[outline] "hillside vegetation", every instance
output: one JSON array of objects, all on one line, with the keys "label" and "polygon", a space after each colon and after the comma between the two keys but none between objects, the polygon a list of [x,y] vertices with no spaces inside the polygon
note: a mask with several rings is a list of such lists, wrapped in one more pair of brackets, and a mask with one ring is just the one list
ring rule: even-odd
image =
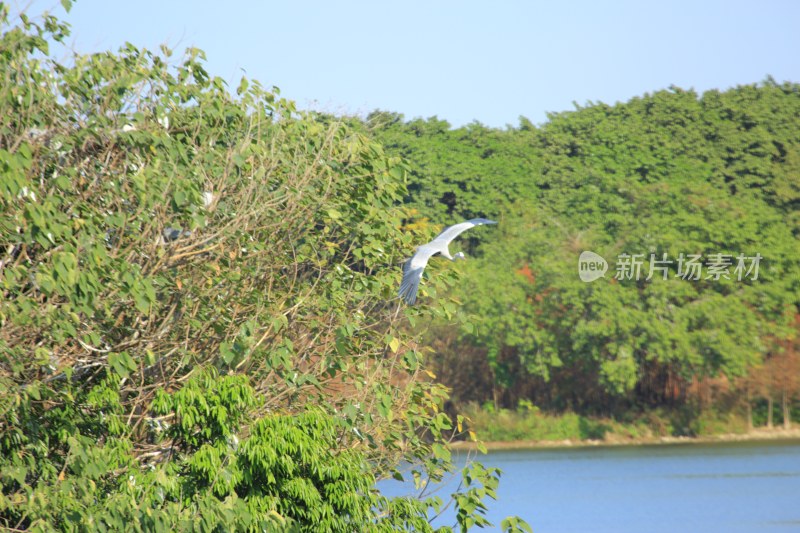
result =
[{"label": "hillside vegetation", "polygon": [[[466,234],[462,246],[479,257],[465,263],[463,279],[452,292],[466,318],[457,325],[441,323],[430,331],[440,380],[452,388],[458,410],[470,402],[515,410],[522,400],[554,414],[569,412],[626,419],[648,410],[683,419],[668,431],[693,433],[693,421],[714,412],[756,416],[755,424],[772,422],[773,399],[783,407],[778,414],[788,426],[800,392],[800,358],[798,351],[800,287],[800,85],[767,82],[700,94],[675,87],[611,106],[599,103],[551,116],[540,128],[523,118],[518,126],[492,130],[477,123],[456,129],[436,118],[405,121],[402,115],[384,112],[371,113],[365,124],[391,153],[403,156],[412,167],[406,204],[416,210],[415,220],[449,223],[481,214],[500,221],[497,232]],[[609,262],[605,276],[588,283],[579,278],[578,261],[581,252],[592,251]]]}]

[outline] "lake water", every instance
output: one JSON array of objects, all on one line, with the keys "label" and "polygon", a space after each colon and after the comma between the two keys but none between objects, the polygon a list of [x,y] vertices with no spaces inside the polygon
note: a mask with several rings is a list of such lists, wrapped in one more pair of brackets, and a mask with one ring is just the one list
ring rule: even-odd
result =
[{"label": "lake water", "polygon": [[[497,502],[489,500],[489,519],[499,527],[502,517],[517,515],[527,520],[536,533],[665,533],[718,532],[723,533],[800,532],[800,441],[721,444],[681,444],[626,447],[596,447],[537,450],[496,451],[478,458],[484,465],[498,467],[503,470]],[[386,495],[408,494],[409,485],[386,480],[379,485]],[[452,481],[437,494],[444,499],[451,493],[458,480]],[[452,513],[436,525],[453,524]]]}]

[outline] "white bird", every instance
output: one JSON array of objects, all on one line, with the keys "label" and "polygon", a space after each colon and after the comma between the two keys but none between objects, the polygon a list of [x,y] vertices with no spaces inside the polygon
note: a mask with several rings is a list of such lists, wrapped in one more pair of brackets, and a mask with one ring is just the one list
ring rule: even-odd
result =
[{"label": "white bird", "polygon": [[422,275],[422,274],[430,258],[438,253],[452,261],[466,258],[462,252],[458,252],[454,256],[450,254],[448,247],[451,241],[461,233],[473,227],[486,224],[497,224],[497,222],[482,218],[476,218],[446,228],[430,242],[418,247],[415,254],[403,264],[403,276],[399,292],[400,297],[404,298],[409,305],[414,305]]}]

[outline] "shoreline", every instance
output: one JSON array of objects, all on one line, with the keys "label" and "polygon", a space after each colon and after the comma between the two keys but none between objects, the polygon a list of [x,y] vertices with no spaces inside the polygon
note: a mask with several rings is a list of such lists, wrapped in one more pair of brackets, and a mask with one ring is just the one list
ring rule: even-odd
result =
[{"label": "shoreline", "polygon": [[[657,445],[727,443],[769,441],[800,441],[800,426],[790,429],[777,428],[769,429],[755,429],[747,433],[737,434],[724,434],[694,437],[676,437],[670,436],[630,439],[614,438],[599,440],[575,440],[541,441],[529,440],[480,442],[486,448],[487,452],[505,450],[548,449],[592,447],[638,446]],[[454,441],[449,444],[452,450],[477,451],[479,442],[461,441]]]}]

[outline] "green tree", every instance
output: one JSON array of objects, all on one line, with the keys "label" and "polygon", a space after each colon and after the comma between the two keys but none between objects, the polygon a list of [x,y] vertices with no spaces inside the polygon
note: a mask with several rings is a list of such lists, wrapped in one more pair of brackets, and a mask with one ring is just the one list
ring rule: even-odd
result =
[{"label": "green tree", "polygon": [[[403,229],[406,164],[378,143],[340,121],[300,113],[277,90],[243,78],[235,92],[205,70],[202,50],[191,49],[179,60],[166,48],[156,53],[127,44],[117,52],[72,56],[68,65],[54,61],[48,52],[69,34],[69,27],[49,14],[37,20],[24,15],[11,27],[8,7],[0,3],[3,32],[0,42],[0,186],[2,269],[0,313],[0,526],[19,529],[121,529],[137,523],[142,530],[285,529],[320,531],[414,528],[429,531],[428,514],[442,500],[386,499],[373,488],[375,480],[398,475],[402,463],[435,482],[454,467],[445,443],[452,424],[442,410],[446,388],[423,379],[426,358],[401,324],[445,312],[444,308],[400,310],[393,298],[401,274],[395,266],[415,236]],[[457,515],[460,527],[482,519],[483,507],[474,507]]]},{"label": "green tree", "polygon": [[[482,214],[500,219],[498,238],[489,243],[474,239],[462,244],[478,258],[464,267],[469,273],[451,294],[464,303],[458,335],[447,334],[450,346],[441,346],[439,358],[476,369],[485,363],[464,364],[460,353],[483,359],[494,380],[490,398],[512,408],[521,396],[552,407],[598,410],[686,401],[690,382],[721,375],[736,379],[761,362],[772,331],[785,331],[800,302],[797,211],[796,132],[800,92],[796,84],[765,83],[700,94],[674,87],[612,106],[599,103],[552,115],[540,129],[523,120],[519,129],[493,130],[476,124],[457,129],[441,128],[436,120],[403,122],[402,116],[375,112],[367,123],[392,152],[404,155],[411,164],[408,205],[417,210],[417,217],[443,223]],[[606,277],[588,285],[578,280],[577,259],[584,250],[594,251],[611,262]],[[641,254],[644,267],[639,279],[613,279],[623,255]],[[678,276],[680,255],[702,257],[703,278],[689,281]],[[758,280],[734,272],[740,257],[761,257]],[[721,279],[706,278],[709,265],[721,255],[731,264]],[[461,380],[453,395],[483,401],[474,391],[486,389]],[[667,254],[667,271],[657,270],[646,280],[651,259],[662,260]]]}]

